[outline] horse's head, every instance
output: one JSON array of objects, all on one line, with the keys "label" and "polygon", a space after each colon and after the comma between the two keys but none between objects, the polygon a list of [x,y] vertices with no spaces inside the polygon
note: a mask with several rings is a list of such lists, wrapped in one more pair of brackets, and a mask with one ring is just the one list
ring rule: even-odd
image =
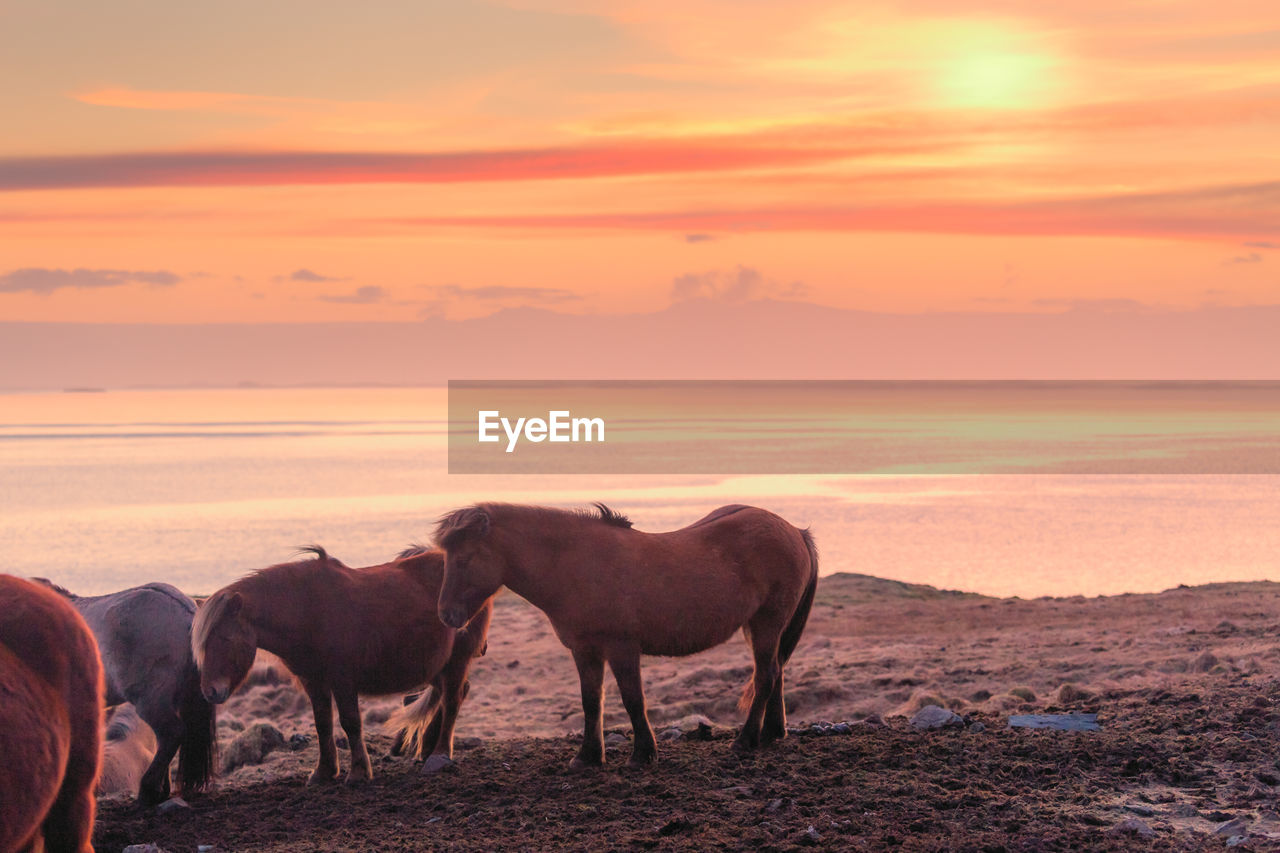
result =
[{"label": "horse's head", "polygon": [[224,589],[211,596],[197,611],[192,626],[192,651],[200,673],[202,693],[207,701],[216,705],[224,702],[248,675],[256,656],[257,640],[256,633],[244,614],[244,600],[240,592]]},{"label": "horse's head", "polygon": [[459,510],[441,519],[436,532],[435,541],[445,552],[444,578],[438,603],[438,615],[443,623],[456,629],[462,628],[503,585],[505,577],[505,558],[495,550],[491,537],[489,512],[484,508],[477,506]]}]

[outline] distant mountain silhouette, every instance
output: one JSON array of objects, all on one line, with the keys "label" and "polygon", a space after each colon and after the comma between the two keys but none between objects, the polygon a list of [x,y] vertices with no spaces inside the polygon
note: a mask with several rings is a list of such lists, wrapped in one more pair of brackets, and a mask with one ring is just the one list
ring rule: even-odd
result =
[{"label": "distant mountain silhouette", "polygon": [[1056,313],[956,313],[888,314],[835,309],[807,303],[764,300],[737,302],[691,300],[651,314],[575,315],[533,308],[515,308],[464,321],[432,319],[411,323],[239,324],[146,325],[129,324],[0,323],[0,388],[50,389],[81,386],[105,387],[206,385],[433,384],[451,379],[724,378],[1032,379],[1047,378],[1280,379],[1279,306],[1209,307],[1184,312],[1144,310],[1122,305],[1086,304]]}]

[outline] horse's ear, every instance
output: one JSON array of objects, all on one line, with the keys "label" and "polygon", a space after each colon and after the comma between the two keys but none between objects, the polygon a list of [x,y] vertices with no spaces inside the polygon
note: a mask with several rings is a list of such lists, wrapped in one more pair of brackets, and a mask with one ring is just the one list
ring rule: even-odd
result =
[{"label": "horse's ear", "polygon": [[487,536],[490,530],[490,517],[488,511],[482,508],[477,507],[474,511],[473,517],[468,520],[466,528],[475,535],[482,537]]},{"label": "horse's ear", "polygon": [[226,617],[234,617],[238,615],[242,609],[244,601],[242,596],[239,592],[235,592],[228,599],[225,611]]}]

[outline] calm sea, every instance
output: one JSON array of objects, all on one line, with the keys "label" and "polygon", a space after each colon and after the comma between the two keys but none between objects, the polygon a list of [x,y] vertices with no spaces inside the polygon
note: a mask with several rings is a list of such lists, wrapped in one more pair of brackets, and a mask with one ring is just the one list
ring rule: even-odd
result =
[{"label": "calm sea", "polygon": [[445,389],[241,389],[124,391],[0,395],[0,558],[3,572],[48,577],[80,593],[100,593],[159,579],[194,593],[207,593],[248,571],[290,558],[297,545],[320,544],[352,566],[384,562],[406,545],[429,538],[433,520],[452,508],[483,499],[575,506],[601,500],[628,514],[640,529],[661,530],[684,525],[725,502],[762,505],[816,532],[824,572],[849,571],[996,595],[1085,595],[1156,591],[1177,585],[1280,577],[1280,475],[1172,474],[854,475],[449,475],[447,471],[447,402]]}]

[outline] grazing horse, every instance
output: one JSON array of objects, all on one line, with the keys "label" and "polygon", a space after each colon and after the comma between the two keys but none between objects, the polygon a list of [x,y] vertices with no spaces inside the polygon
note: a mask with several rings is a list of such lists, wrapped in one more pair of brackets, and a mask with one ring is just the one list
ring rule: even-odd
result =
[{"label": "grazing horse", "polygon": [[627,518],[598,503],[596,513],[486,502],[453,512],[439,521],[434,540],[446,553],[445,581],[439,603],[440,618],[448,625],[461,625],[503,585],[545,612],[560,640],[572,653],[579,674],[585,725],[582,747],[571,765],[576,768],[603,764],[602,690],[605,661],[613,672],[635,733],[631,765],[644,765],[656,760],[656,744],[646,714],[640,670],[640,655],[685,656],[725,642],[741,627],[751,647],[756,669],[741,702],[750,712],[733,748],[740,751],[786,736],[782,670],[799,641],[811,607],[819,571],[813,537],[769,511],[741,505],[724,506],[684,529],[658,534],[635,531]]},{"label": "grazing horse", "polygon": [[83,618],[61,597],[43,586],[8,575],[0,575],[0,851],[37,850],[93,853],[90,841],[95,811],[94,784],[98,771],[103,711],[103,677],[95,641]]},{"label": "grazing horse", "polygon": [[100,771],[95,790],[99,796],[136,792],[157,751],[157,743],[153,730],[143,722],[132,705],[127,703],[114,707],[108,714]]},{"label": "grazing horse", "polygon": [[397,749],[407,740],[419,739],[431,751],[422,772],[432,772],[452,763],[452,739],[457,713],[467,691],[467,675],[472,659],[484,653],[492,603],[479,601],[473,617],[450,629],[435,614],[445,567],[442,553],[412,548],[390,563],[361,569],[350,569],[318,547],[305,549],[316,558],[275,565],[247,576],[215,592],[197,612],[191,642],[200,670],[203,693],[212,703],[224,702],[249,673],[258,647],[276,654],[294,674],[311,700],[319,743],[319,761],[307,784],[330,781],[339,775],[339,765],[333,731],[333,704],[350,743],[351,764],[346,781],[351,783],[371,778],[372,770],[363,737],[357,696],[407,692],[429,683],[433,687],[396,718],[407,729],[397,740]]},{"label": "grazing horse", "polygon": [[217,732],[215,708],[201,695],[198,670],[191,652],[191,627],[196,609],[195,601],[167,583],[152,583],[100,596],[78,596],[44,579],[36,579],[69,599],[93,631],[100,650],[106,682],[106,704],[133,703],[139,717],[150,726],[157,738],[156,751],[137,788],[140,803],[154,805],[171,796],[170,765],[176,753],[182,794],[188,797],[209,787],[216,761]]}]

